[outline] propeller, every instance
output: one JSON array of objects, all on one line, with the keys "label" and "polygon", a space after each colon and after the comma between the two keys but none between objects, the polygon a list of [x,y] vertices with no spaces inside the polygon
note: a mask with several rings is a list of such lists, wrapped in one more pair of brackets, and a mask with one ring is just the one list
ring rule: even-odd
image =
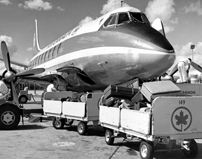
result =
[{"label": "propeller", "polygon": [[2,41],[1,44],[1,48],[2,54],[6,69],[6,73],[4,75],[5,80],[10,83],[11,92],[12,98],[13,96],[13,100],[18,106],[19,104],[18,99],[14,83],[15,79],[18,77],[28,76],[33,75],[39,74],[45,71],[45,69],[43,68],[39,68],[27,70],[23,72],[18,73],[16,74],[11,67],[10,57],[8,49],[6,44],[5,41]]},{"label": "propeller", "polygon": [[191,61],[191,66],[197,70],[197,71],[202,72],[202,67],[195,63],[196,62]]},{"label": "propeller", "polygon": [[[196,63],[190,60],[190,65],[195,69],[200,72],[202,72],[202,67]],[[178,63],[177,63],[168,74],[170,76],[171,76],[177,72],[178,70]]]}]

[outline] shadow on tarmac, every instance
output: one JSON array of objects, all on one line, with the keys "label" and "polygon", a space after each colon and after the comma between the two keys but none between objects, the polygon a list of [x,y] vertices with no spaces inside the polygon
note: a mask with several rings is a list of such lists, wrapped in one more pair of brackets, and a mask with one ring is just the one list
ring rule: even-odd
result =
[{"label": "shadow on tarmac", "polygon": [[[123,141],[121,142],[116,142],[111,146],[118,146],[117,148],[123,147],[121,146],[127,147],[127,153],[131,156],[137,156],[139,155],[139,151],[140,141],[128,141],[123,139]],[[152,158],[157,159],[186,159],[185,155],[184,155],[182,150],[174,150],[172,151],[166,151],[158,152],[154,152],[154,157]],[[196,158],[194,159],[201,159],[202,157],[202,143],[198,143],[198,154]],[[159,145],[158,148],[156,149],[159,149]]]},{"label": "shadow on tarmac", "polygon": [[[86,136],[99,136],[104,137],[104,131],[102,127],[100,126],[93,127],[92,125],[88,125],[87,132],[85,135]],[[77,125],[71,125],[73,126],[66,127],[64,128],[68,131],[73,131],[77,132]]]},{"label": "shadow on tarmac", "polygon": [[30,130],[37,129],[41,129],[48,128],[46,126],[38,125],[18,125],[18,127],[14,129],[16,130],[14,131],[19,130]]}]

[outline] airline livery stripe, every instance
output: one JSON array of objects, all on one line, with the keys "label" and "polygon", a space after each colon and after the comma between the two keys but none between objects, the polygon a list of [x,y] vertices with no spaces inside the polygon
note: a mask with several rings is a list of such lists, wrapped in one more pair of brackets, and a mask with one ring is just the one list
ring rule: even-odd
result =
[{"label": "airline livery stripe", "polygon": [[[88,49],[72,52],[72,53],[65,54],[56,58],[46,62],[34,68],[45,68],[45,69],[64,63],[66,63],[73,60],[86,57],[89,57],[101,55],[116,54],[121,54],[125,55],[129,53],[133,53],[134,54],[134,58],[138,58],[136,57],[140,55],[138,54],[159,54],[171,56],[172,54],[164,53],[157,51],[147,50],[134,48],[124,47],[98,47],[94,48]],[[176,55],[174,54],[173,54],[174,57]]]}]

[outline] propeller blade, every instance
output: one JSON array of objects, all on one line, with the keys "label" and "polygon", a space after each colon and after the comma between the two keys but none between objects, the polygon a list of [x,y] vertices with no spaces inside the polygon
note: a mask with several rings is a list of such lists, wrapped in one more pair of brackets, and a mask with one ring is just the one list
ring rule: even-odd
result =
[{"label": "propeller blade", "polygon": [[23,72],[17,73],[16,76],[20,77],[25,76],[29,76],[39,74],[44,72],[46,70],[43,68],[35,68],[37,69],[33,69],[27,70]]},{"label": "propeller blade", "polygon": [[177,63],[168,74],[170,76],[171,76],[177,72],[178,70]]},{"label": "propeller blade", "polygon": [[19,103],[16,90],[13,82],[11,82],[11,91],[13,99],[13,101],[17,104],[15,105],[19,105]]},{"label": "propeller blade", "polygon": [[191,61],[192,68],[193,66],[197,71],[202,72],[202,67],[195,63],[196,62]]},{"label": "propeller blade", "polygon": [[2,54],[6,69],[9,71],[11,70],[10,59],[10,58],[7,46],[4,40],[3,42],[2,40],[1,44],[1,48]]}]

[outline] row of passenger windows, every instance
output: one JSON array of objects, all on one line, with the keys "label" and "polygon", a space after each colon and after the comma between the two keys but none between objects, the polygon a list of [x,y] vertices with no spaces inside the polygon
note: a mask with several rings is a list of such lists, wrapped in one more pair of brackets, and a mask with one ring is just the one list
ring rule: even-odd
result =
[{"label": "row of passenger windows", "polygon": [[61,43],[59,44],[47,51],[43,53],[37,57],[33,60],[31,61],[30,66],[31,67],[33,67],[48,61],[54,58],[56,58],[59,53],[60,53]]}]

